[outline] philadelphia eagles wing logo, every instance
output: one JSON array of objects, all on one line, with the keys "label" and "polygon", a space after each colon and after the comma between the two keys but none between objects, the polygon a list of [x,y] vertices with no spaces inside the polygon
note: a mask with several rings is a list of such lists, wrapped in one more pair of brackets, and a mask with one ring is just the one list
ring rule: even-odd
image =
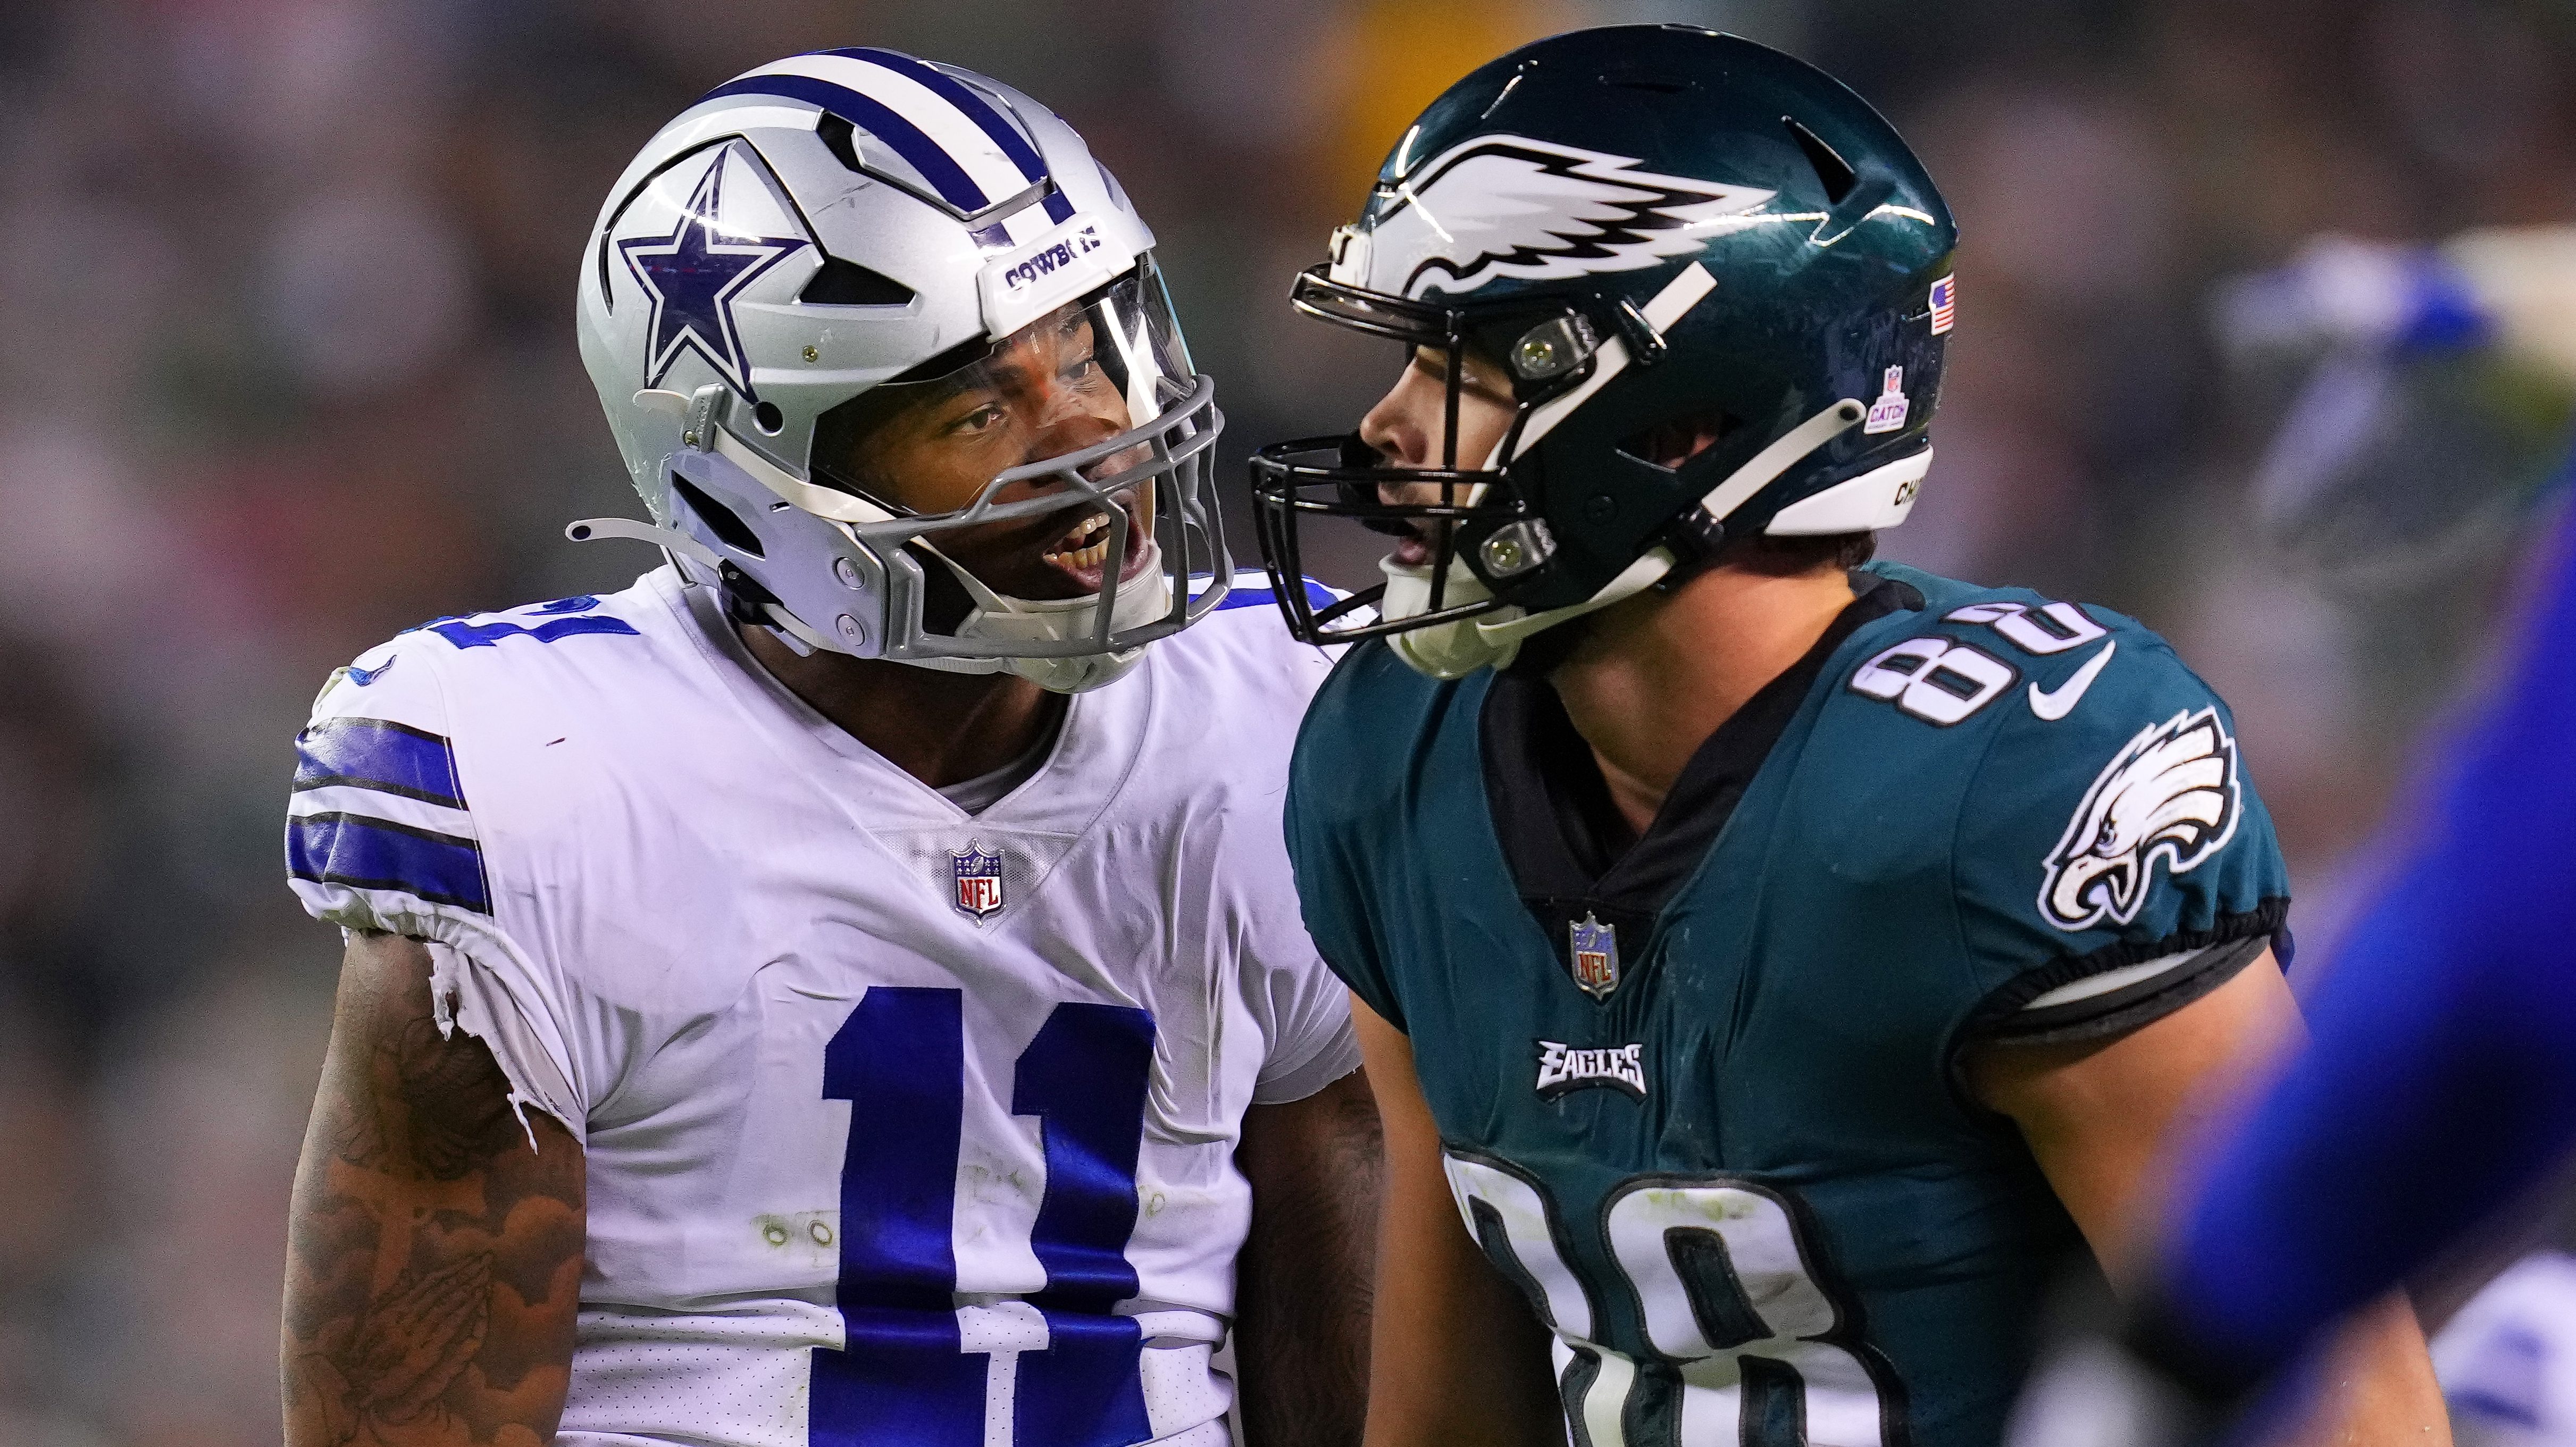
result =
[{"label": "philadelphia eagles wing logo", "polygon": [[1346,228],[1337,236],[1332,277],[1337,281],[1417,299],[1435,290],[1453,295],[1474,291],[1499,277],[1546,279],[1644,268],[1702,248],[1725,219],[1771,200],[1773,190],[1644,172],[1637,159],[1511,135],[1486,135],[1471,139],[1419,167],[1364,228]]},{"label": "philadelphia eagles wing logo", "polygon": [[2211,707],[2144,728],[2096,776],[2050,857],[2038,904],[2044,917],[2062,930],[2081,930],[2109,920],[2126,925],[2138,915],[2159,857],[2171,875],[2187,874],[2230,840],[2241,811],[2236,747]]}]

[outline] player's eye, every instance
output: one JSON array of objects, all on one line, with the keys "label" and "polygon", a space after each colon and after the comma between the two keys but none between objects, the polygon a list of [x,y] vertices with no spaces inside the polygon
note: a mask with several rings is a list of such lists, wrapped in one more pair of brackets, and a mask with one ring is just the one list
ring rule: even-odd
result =
[{"label": "player's eye", "polygon": [[971,411],[950,424],[946,431],[952,436],[970,436],[980,435],[1000,425],[1006,418],[1005,410],[999,404],[987,404]]}]

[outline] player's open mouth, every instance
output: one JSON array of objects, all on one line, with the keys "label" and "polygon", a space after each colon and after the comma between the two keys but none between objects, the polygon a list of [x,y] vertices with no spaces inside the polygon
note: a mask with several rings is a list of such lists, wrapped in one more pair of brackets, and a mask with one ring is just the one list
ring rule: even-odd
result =
[{"label": "player's open mouth", "polygon": [[1416,518],[1407,521],[1411,532],[1397,541],[1392,553],[1393,560],[1400,565],[1412,567],[1427,567],[1432,563],[1442,529],[1450,525],[1445,520]]},{"label": "player's open mouth", "polygon": [[[1104,580],[1111,549],[1119,540],[1113,512],[1106,508],[1090,510],[1040,555],[1042,561],[1087,591],[1099,588]],[[1118,513],[1124,513],[1127,525],[1118,576],[1122,583],[1133,579],[1147,562],[1151,545],[1150,501],[1139,498],[1142,487],[1130,487],[1112,495]]]}]

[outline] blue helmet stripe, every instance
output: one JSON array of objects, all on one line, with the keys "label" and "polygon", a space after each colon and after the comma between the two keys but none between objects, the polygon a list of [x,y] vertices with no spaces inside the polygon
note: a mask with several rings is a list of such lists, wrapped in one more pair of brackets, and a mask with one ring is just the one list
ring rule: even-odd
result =
[{"label": "blue helmet stripe", "polygon": [[[956,78],[917,58],[897,52],[867,47],[853,47],[824,52],[881,66],[910,78],[946,100],[987,135],[1031,183],[1051,179],[1043,157],[1019,131],[985,99]],[[1070,220],[1074,206],[1058,187],[1044,199],[1044,210],[1051,221],[1059,223]]]},{"label": "blue helmet stripe", "polygon": [[1026,138],[978,94],[952,76],[907,54],[874,48],[856,47],[831,50],[823,53],[869,62],[899,73],[939,95],[988,135],[1028,181],[1033,183],[1048,178],[1044,160]]},{"label": "blue helmet stripe", "polygon": [[808,102],[839,115],[885,143],[922,175],[948,204],[964,212],[980,211],[992,202],[956,160],[911,121],[878,100],[835,83],[806,76],[783,74],[760,74],[737,79],[707,93],[701,101],[736,95],[769,95]]}]

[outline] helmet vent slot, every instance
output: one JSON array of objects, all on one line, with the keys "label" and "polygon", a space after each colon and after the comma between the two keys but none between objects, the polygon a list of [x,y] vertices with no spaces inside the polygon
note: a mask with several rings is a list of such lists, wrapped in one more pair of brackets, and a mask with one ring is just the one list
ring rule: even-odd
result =
[{"label": "helmet vent slot", "polygon": [[1857,178],[1854,169],[1815,133],[1792,117],[1784,116],[1782,120],[1817,175],[1825,191],[1829,204],[1838,205],[1853,189]]},{"label": "helmet vent slot", "polygon": [[825,146],[847,169],[856,174],[866,175],[856,149],[853,123],[840,115],[826,111],[817,121],[816,134]]},{"label": "helmet vent slot", "polygon": [[1699,86],[1690,76],[1673,71],[1651,61],[1630,60],[1608,66],[1597,75],[1598,82],[1605,86],[1634,90],[1660,95],[1674,95],[1696,90]]},{"label": "helmet vent slot", "polygon": [[673,490],[719,539],[737,551],[758,558],[765,558],[765,552],[756,533],[735,513],[675,472],[669,477]]},{"label": "helmet vent slot", "polygon": [[913,300],[915,292],[900,282],[846,260],[826,255],[822,267],[800,292],[798,301],[809,304],[848,306],[902,306]]}]

